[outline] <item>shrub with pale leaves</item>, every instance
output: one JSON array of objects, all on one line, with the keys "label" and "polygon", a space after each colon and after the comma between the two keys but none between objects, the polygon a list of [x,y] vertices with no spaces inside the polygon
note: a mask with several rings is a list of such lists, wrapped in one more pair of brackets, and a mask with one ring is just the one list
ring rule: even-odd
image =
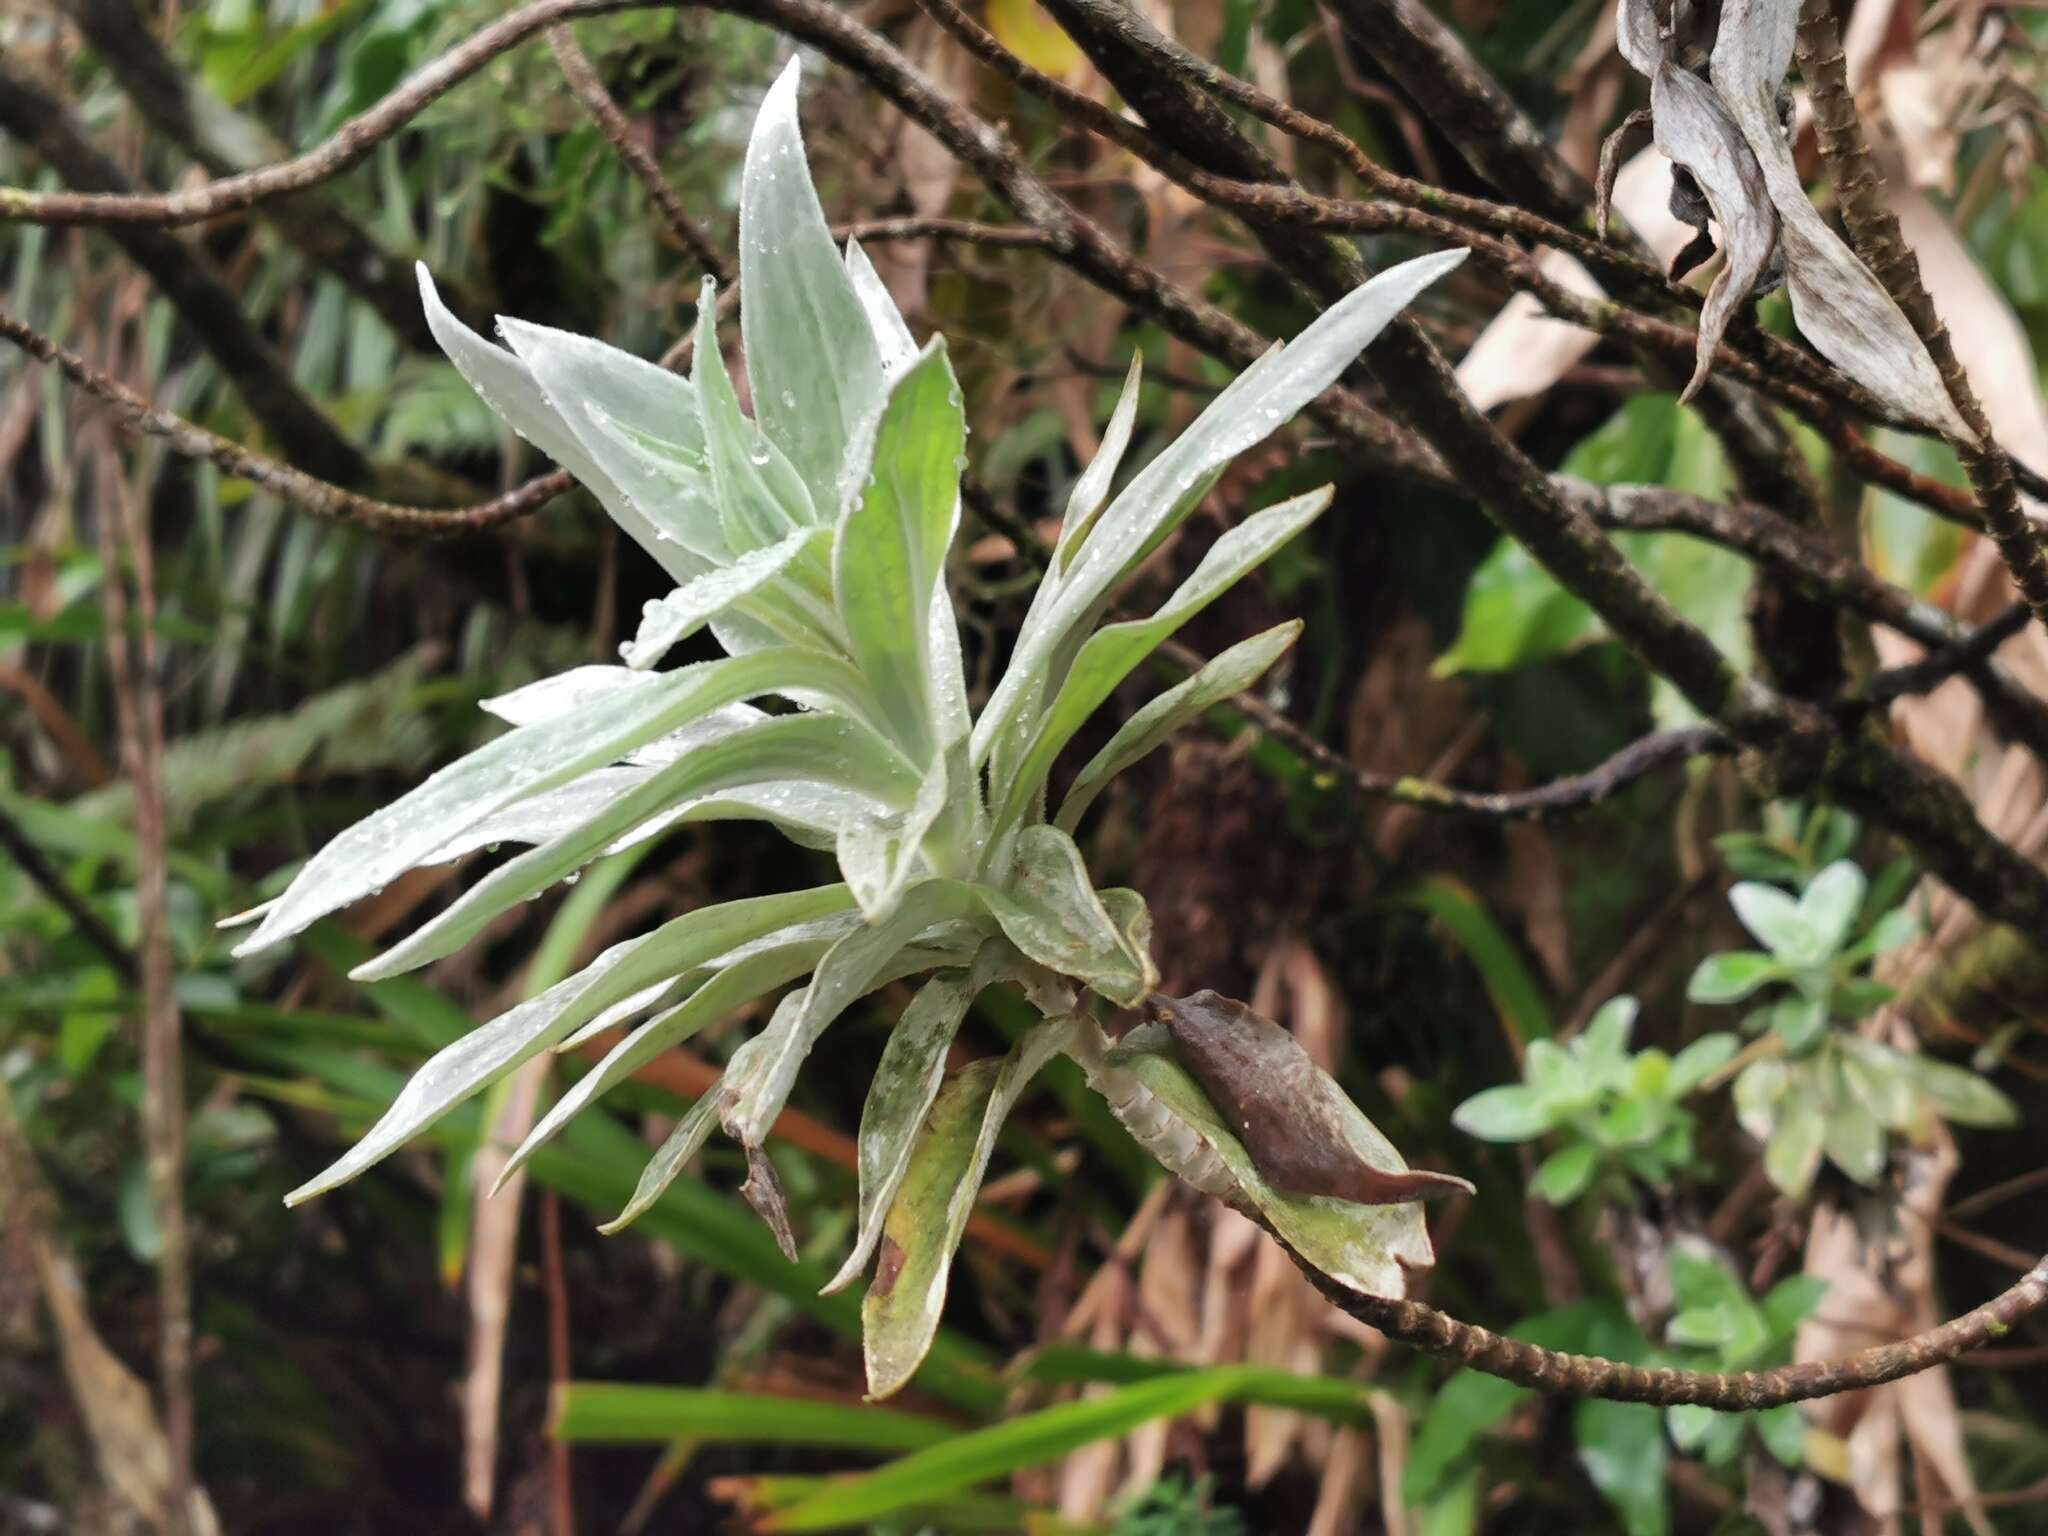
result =
[{"label": "shrub with pale leaves", "polygon": [[[1269,1181],[1168,1047],[1111,1046],[1087,996],[1133,1007],[1155,987],[1145,903],[1134,890],[1095,888],[1072,832],[1103,786],[1189,719],[1254,682],[1294,639],[1293,622],[1241,642],[1139,709],[1077,773],[1057,809],[1048,805],[1049,770],[1080,727],[1163,641],[1308,525],[1329,502],[1327,487],[1248,515],[1227,531],[1150,617],[1104,623],[1119,586],[1189,516],[1233,458],[1267,437],[1334,381],[1387,322],[1464,253],[1431,255],[1384,272],[1245,370],[1182,435],[1112,490],[1137,412],[1135,366],[1094,461],[1076,482],[1053,557],[992,696],[972,713],[944,566],[959,523],[967,423],[943,338],[918,345],[859,246],[835,247],[805,165],[793,64],[767,95],[746,154],[741,196],[742,337],[754,416],[747,418],[718,344],[707,281],[688,379],[592,340],[507,319],[500,349],[462,326],[421,279],[432,330],[472,386],[509,425],[574,474],[675,582],[613,666],[584,666],[486,703],[511,729],[333,840],[302,868],[237,953],[261,951],[414,868],[504,843],[525,846],[355,976],[387,978],[453,953],[503,913],[605,855],[690,822],[752,818],[837,858],[840,882],[687,911],[602,953],[581,971],[476,1029],[425,1063],[357,1146],[289,1198],[303,1201],[363,1172],[459,1103],[538,1055],[632,1026],[548,1111],[509,1161],[514,1169],[583,1109],[667,1049],[756,1000],[782,994],[771,1015],[653,1155],[616,1228],[650,1207],[717,1128],[739,1142],[751,1170],[743,1192],[793,1252],[784,1202],[763,1145],[812,1049],[849,1004],[896,979],[927,976],[892,1029],[861,1116],[857,1236],[834,1287],[877,1267],[864,1307],[870,1387],[887,1394],[912,1375],[936,1331],[949,1268],[1005,1116],[1053,1054],[1069,1054],[1161,1159],[1203,1175],[1340,1281],[1398,1295],[1403,1266],[1431,1258],[1419,1209],[1292,1192]],[[945,1076],[947,1049],[980,991],[1018,986],[1043,1017],[1008,1053]],[[1353,1109],[1337,1131],[1373,1167],[1401,1170],[1400,1156]],[[661,671],[670,650],[708,626],[725,656]]]}]

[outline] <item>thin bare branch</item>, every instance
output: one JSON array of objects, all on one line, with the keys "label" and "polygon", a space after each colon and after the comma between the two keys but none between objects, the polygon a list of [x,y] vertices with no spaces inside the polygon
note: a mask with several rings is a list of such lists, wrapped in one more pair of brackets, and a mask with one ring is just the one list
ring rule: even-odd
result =
[{"label": "thin bare branch", "polygon": [[674,236],[723,287],[730,286],[737,274],[689,212],[652,155],[635,134],[632,125],[607,90],[566,24],[548,29],[548,43],[569,88],[591,116],[605,140],[642,185]]},{"label": "thin bare branch", "polygon": [[1468,1367],[1553,1394],[1672,1406],[1690,1404],[1731,1411],[1751,1411],[1874,1387],[1947,1364],[1997,1339],[2048,1304],[2048,1259],[2044,1259],[2009,1289],[1970,1312],[1913,1337],[1841,1358],[1733,1374],[1636,1366],[1612,1360],[1560,1352],[1493,1333],[1418,1302],[1366,1296],[1328,1278],[1290,1249],[1298,1267],[1334,1306],[1395,1339],[1432,1354],[1448,1356]]}]

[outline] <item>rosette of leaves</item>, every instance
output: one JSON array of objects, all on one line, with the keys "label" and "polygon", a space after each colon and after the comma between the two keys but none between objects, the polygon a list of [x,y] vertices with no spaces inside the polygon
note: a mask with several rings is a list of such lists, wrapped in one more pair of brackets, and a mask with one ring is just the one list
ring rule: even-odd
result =
[{"label": "rosette of leaves", "polygon": [[1737,1037],[1724,1031],[1700,1037],[1674,1056],[1656,1048],[1630,1053],[1627,1046],[1639,1010],[1635,998],[1621,995],[1602,1005],[1583,1030],[1564,1045],[1545,1039],[1532,1040],[1524,1055],[1524,1081],[1483,1091],[1458,1106],[1452,1122],[1468,1134],[1493,1142],[1516,1143],[1554,1135],[1562,1144],[1536,1169],[1530,1190],[1553,1205],[1563,1206],[1594,1190],[1626,1200],[1631,1179],[1662,1190],[1692,1161],[1694,1118],[1682,1102],[1736,1055]]},{"label": "rosette of leaves", "polygon": [[[1664,1331],[1667,1342],[1688,1352],[1687,1368],[1728,1372],[1762,1369],[1789,1361],[1796,1331],[1826,1293],[1826,1282],[1810,1275],[1792,1275],[1777,1282],[1759,1301],[1721,1258],[1699,1246],[1681,1241],[1671,1250],[1670,1273],[1675,1310]],[[1742,1450],[1747,1429],[1753,1427],[1769,1452],[1788,1468],[1802,1465],[1806,1423],[1797,1403],[1753,1413],[1732,1413],[1687,1404],[1666,1408],[1667,1425],[1678,1449],[1715,1467],[1732,1466]]]},{"label": "rosette of leaves", "polygon": [[1808,1193],[1824,1158],[1861,1185],[1876,1185],[1887,1167],[1890,1135],[1921,1139],[1935,1117],[1982,1127],[2015,1123],[2016,1111],[2003,1094],[1976,1073],[1916,1052],[1903,1052],[1850,1028],[1895,995],[1868,973],[1876,958],[1916,937],[1919,923],[1908,909],[1868,900],[1865,875],[1853,862],[1838,859],[1815,874],[1797,897],[1773,884],[1748,880],[1732,887],[1729,898],[1740,921],[1765,948],[1712,954],[1694,971],[1687,994],[1696,1003],[1731,1004],[1761,996],[1742,1024],[1758,1040],[1732,1088],[1742,1127],[1765,1146],[1765,1169],[1776,1188],[1797,1199]]},{"label": "rosette of leaves", "polygon": [[[452,953],[503,913],[604,855],[693,820],[758,819],[837,859],[839,882],[689,911],[605,951],[580,972],[484,1024],[425,1063],[357,1146],[289,1198],[302,1201],[361,1173],[465,1099],[541,1053],[631,1027],[539,1120],[507,1171],[654,1056],[754,1000],[784,995],[653,1156],[615,1229],[648,1208],[717,1129],[739,1142],[750,1169],[743,1191],[793,1254],[785,1206],[763,1143],[819,1038],[856,999],[895,979],[928,976],[893,1027],[859,1126],[857,1239],[834,1287],[878,1265],[865,1310],[870,1386],[882,1395],[909,1379],[936,1330],[950,1263],[1005,1116],[1056,1051],[1081,1054],[1105,1089],[1135,1099],[1138,1068],[1109,1064],[1084,994],[1130,1007],[1155,986],[1145,904],[1136,891],[1094,888],[1071,832],[1107,781],[1160,744],[1179,724],[1255,682],[1295,638],[1294,622],[1245,640],[1139,709],[1076,774],[1056,810],[1047,801],[1050,768],[1079,728],[1158,645],[1323,511],[1328,487],[1243,517],[1149,617],[1104,623],[1119,585],[1189,516],[1233,458],[1271,434],[1337,378],[1394,315],[1465,253],[1428,256],[1381,273],[1250,367],[1179,437],[1115,487],[1139,403],[1135,366],[1094,460],[1075,484],[1056,549],[990,699],[971,713],[945,566],[959,520],[967,425],[943,337],[918,344],[858,245],[834,245],[805,162],[794,63],[767,93],[746,153],[739,210],[749,419],[723,358],[707,281],[688,379],[594,341],[507,319],[501,349],[463,327],[421,280],[433,334],[491,409],[579,479],[677,585],[648,609],[619,666],[585,666],[486,703],[513,728],[334,839],[267,905],[240,955],[271,946],[410,869],[501,843],[525,846],[355,976],[387,978]],[[1415,1206],[1375,1209],[1271,1191],[1252,1170],[1238,1174],[1242,1202],[1295,1217],[1302,1252],[1346,1280],[1386,1292],[1429,1250]],[[1007,1054],[944,1077],[947,1050],[977,994],[996,983],[1019,986],[1045,1017]],[[1199,1089],[1169,1083],[1161,1116],[1217,1148],[1236,1145]],[[660,670],[671,649],[708,626],[724,656]],[[1401,1167],[1381,1137],[1372,1155]]]}]

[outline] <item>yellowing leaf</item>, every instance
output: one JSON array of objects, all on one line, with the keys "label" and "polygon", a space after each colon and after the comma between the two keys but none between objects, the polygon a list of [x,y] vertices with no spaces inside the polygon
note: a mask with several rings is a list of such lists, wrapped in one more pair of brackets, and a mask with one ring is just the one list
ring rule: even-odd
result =
[{"label": "yellowing leaf", "polygon": [[1009,50],[1042,72],[1057,77],[1064,77],[1076,70],[1081,62],[1081,54],[1073,42],[1034,0],[989,0],[986,17],[988,27]]}]

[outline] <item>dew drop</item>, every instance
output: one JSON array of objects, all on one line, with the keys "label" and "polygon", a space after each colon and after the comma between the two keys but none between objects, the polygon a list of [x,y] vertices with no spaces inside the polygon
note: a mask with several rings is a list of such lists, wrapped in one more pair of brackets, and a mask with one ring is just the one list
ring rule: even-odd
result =
[{"label": "dew drop", "polygon": [[749,450],[749,460],[757,466],[766,466],[769,462],[771,457],[769,448],[765,441],[757,441]]},{"label": "dew drop", "polygon": [[571,872],[564,876],[564,883],[570,885],[575,885],[581,879],[581,874],[579,870],[576,872]]},{"label": "dew drop", "polygon": [[795,409],[797,405],[797,398],[792,390],[786,389],[781,392],[780,400],[785,409]]}]

